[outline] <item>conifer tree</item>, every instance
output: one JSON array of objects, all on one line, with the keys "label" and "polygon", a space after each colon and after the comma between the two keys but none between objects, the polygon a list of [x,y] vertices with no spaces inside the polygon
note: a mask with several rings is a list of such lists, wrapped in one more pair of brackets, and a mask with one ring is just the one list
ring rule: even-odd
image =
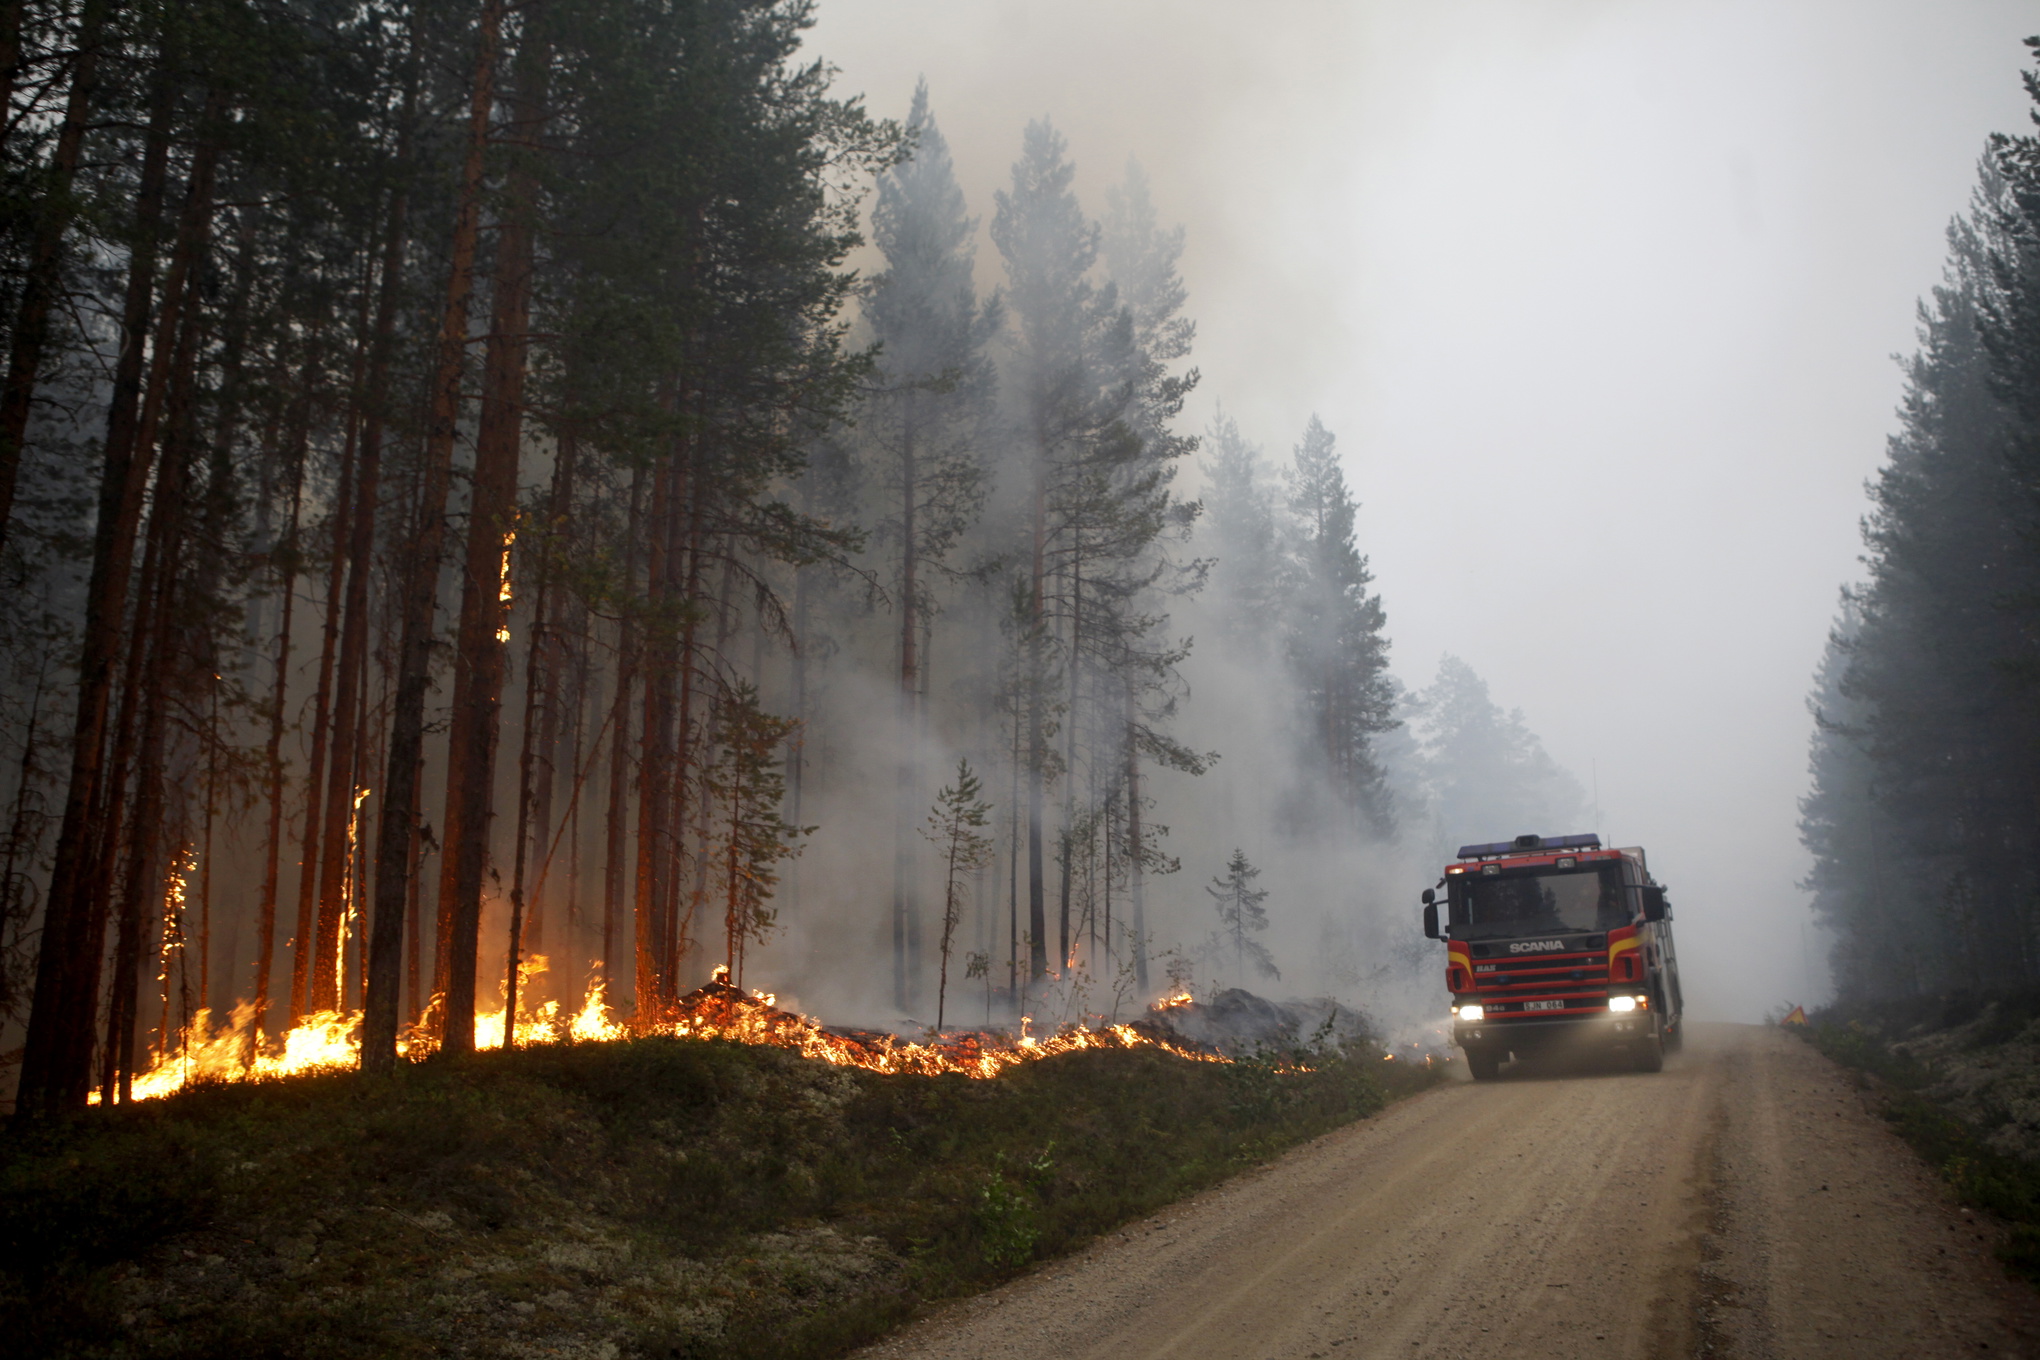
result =
[{"label": "conifer tree", "polygon": [[1302,688],[1310,722],[1306,740],[1336,792],[1377,835],[1391,833],[1395,819],[1372,739],[1395,725],[1387,668],[1386,616],[1379,595],[1367,593],[1373,578],[1354,534],[1358,506],[1345,482],[1332,435],[1313,415],[1298,446],[1289,480],[1290,504],[1300,529],[1294,557],[1295,583],[1288,649]]},{"label": "conifer tree", "polygon": [[1269,949],[1253,935],[1267,929],[1269,921],[1263,904],[1271,892],[1252,886],[1262,871],[1251,864],[1241,849],[1236,848],[1222,875],[1216,876],[1205,890],[1213,899],[1220,925],[1213,942],[1222,951],[1231,951],[1237,985],[1245,985],[1249,963],[1260,975],[1277,980],[1280,975]]},{"label": "conifer tree", "polygon": [[1431,684],[1412,698],[1409,706],[1420,743],[1421,790],[1433,822],[1427,837],[1426,859],[1445,859],[1461,844],[1530,832],[1562,835],[1582,818],[1586,799],[1576,780],[1550,757],[1520,710],[1505,711],[1493,701],[1488,684],[1463,660],[1447,654]]},{"label": "conifer tree", "polygon": [[[960,760],[954,782],[941,789],[921,831],[935,848],[943,866],[943,901],[940,938],[936,1032],[942,1032],[946,1013],[946,988],[947,970],[956,931],[962,919],[964,879],[987,863],[996,841],[983,831],[989,822],[992,806],[981,798],[982,783],[965,758]],[[984,976],[983,969],[968,976]]]},{"label": "conifer tree", "polygon": [[967,216],[948,149],[929,106],[927,86],[918,83],[906,124],[914,153],[879,177],[872,218],[873,239],[887,262],[863,299],[863,317],[879,347],[876,389],[865,405],[859,427],[880,464],[879,542],[898,554],[892,589],[898,626],[898,749],[892,913],[894,1000],[903,1011],[913,1004],[920,974],[920,923],[909,822],[919,795],[920,696],[926,683],[923,640],[938,605],[933,580],[948,571],[948,557],[983,509],[993,378],[986,347],[1001,322],[996,300],[978,301],[972,280],[974,220]]}]

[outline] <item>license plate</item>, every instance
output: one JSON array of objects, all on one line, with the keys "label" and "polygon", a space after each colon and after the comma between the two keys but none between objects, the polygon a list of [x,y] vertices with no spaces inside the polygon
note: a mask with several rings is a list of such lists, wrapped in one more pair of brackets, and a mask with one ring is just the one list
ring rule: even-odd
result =
[{"label": "license plate", "polygon": [[1527,1011],[1547,1011],[1563,1009],[1565,1004],[1563,1000],[1533,1000],[1524,1002],[1523,1009]]}]

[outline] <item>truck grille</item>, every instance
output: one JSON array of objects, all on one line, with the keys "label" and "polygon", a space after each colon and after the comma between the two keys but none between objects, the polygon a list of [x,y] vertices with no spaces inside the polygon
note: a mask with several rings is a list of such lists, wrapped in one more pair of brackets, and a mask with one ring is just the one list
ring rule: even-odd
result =
[{"label": "truck grille", "polygon": [[[1521,1016],[1560,1017],[1607,1009],[1608,972],[1607,955],[1601,950],[1590,951],[1477,962],[1473,984],[1488,1014],[1499,1019]],[[1530,1010],[1526,1002],[1545,1002]]]}]

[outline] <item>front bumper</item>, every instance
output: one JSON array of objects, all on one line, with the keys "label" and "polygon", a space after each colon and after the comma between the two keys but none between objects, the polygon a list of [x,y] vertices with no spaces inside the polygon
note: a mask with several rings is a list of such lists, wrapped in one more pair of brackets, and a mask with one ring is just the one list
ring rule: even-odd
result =
[{"label": "front bumper", "polygon": [[1625,1013],[1602,1011],[1590,1014],[1547,1018],[1490,1017],[1477,1021],[1454,1021],[1453,1040],[1461,1047],[1497,1047],[1519,1051],[1577,1043],[1618,1044],[1649,1039],[1653,1031],[1652,1012],[1639,1010]]}]

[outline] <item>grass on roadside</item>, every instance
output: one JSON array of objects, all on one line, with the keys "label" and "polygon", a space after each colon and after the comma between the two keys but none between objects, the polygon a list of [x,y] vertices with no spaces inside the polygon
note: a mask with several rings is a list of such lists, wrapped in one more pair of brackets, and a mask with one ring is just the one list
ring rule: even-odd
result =
[{"label": "grass on roadside", "polygon": [[1859,1022],[1818,1018],[1802,1032],[1821,1052],[1840,1063],[1879,1078],[1884,1117],[1907,1143],[1948,1182],[1962,1204],[1991,1213],[2007,1226],[2007,1238],[1998,1251],[2001,1259],[2025,1279],[2040,1286],[2040,1164],[1996,1150],[1972,1126],[1942,1108],[1924,1092],[1934,1079],[1931,1069],[1906,1053],[1893,1050],[1881,1036]]},{"label": "grass on roadside", "polygon": [[895,1326],[923,1303],[978,1290],[1434,1081],[1436,1074],[1361,1047],[1317,1056],[1310,1071],[1285,1070],[1282,1059],[1206,1065],[1147,1050],[1082,1052],[1016,1068],[994,1080],[886,1076],[807,1061],[784,1051],[716,1042],[652,1040],[541,1048],[417,1066],[381,1082],[345,1075],[213,1088],[0,1137],[0,1325],[16,1354],[161,1357],[241,1353],[343,1360],[361,1356],[567,1354],[591,1359],[834,1356]]}]

